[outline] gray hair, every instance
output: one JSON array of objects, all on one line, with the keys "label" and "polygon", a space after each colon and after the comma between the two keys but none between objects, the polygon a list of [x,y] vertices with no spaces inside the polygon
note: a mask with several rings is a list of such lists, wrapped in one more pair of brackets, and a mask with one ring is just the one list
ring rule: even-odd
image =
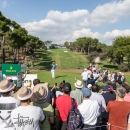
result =
[{"label": "gray hair", "polygon": [[116,91],[118,95],[120,98],[124,98],[126,94],[126,89],[122,87],[120,87],[116,89]]}]

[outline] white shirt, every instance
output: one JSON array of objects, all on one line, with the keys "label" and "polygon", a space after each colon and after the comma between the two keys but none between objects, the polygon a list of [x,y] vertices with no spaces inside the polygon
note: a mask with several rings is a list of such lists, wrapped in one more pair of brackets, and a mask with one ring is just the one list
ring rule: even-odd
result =
[{"label": "white shirt", "polygon": [[4,130],[5,128],[9,130],[15,129],[14,128],[14,127],[11,121],[11,116],[10,118],[11,114],[12,110],[13,110],[20,105],[20,101],[16,100],[15,98],[10,96],[11,97],[0,97],[0,130]]},{"label": "white shirt", "polygon": [[92,100],[88,99],[89,100],[84,100],[83,103],[78,106],[78,108],[82,116],[84,124],[91,125],[95,125],[97,121],[97,117],[99,116],[99,108],[100,108],[96,100]]},{"label": "white shirt", "polygon": [[11,118],[14,125],[16,129],[17,130],[40,130],[39,124],[39,120],[40,121],[44,120],[45,116],[44,117],[43,111],[40,107],[32,106],[28,105],[30,106],[21,106],[13,110],[11,114]]},{"label": "white shirt", "polygon": [[87,80],[88,79],[88,75],[87,71],[84,71],[81,75],[83,80]]},{"label": "white shirt", "polygon": [[[94,73],[93,74],[94,79],[97,79],[95,78],[99,77],[100,74]],[[98,78],[95,82],[96,84],[98,82]]]},{"label": "white shirt", "polygon": [[92,92],[90,99],[92,100],[96,100],[98,103],[100,107],[100,111],[99,111],[101,115],[101,112],[104,112],[106,108],[106,105],[104,97],[100,94],[96,92]]},{"label": "white shirt", "polygon": [[93,69],[92,67],[92,71],[96,70],[95,66]]},{"label": "white shirt", "polygon": [[85,71],[88,73],[88,77],[89,79],[92,73],[90,70]]}]

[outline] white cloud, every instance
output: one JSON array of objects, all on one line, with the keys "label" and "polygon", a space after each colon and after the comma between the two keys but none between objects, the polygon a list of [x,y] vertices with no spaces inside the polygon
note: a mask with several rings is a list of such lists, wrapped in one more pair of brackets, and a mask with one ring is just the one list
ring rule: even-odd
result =
[{"label": "white cloud", "polygon": [[91,31],[91,28],[97,26],[103,26],[103,27],[108,24],[112,24],[117,22],[118,21],[122,18],[126,17],[130,17],[130,0],[123,0],[119,1],[112,1],[112,2],[97,6],[91,13],[87,10],[83,9],[70,12],[66,12],[56,11],[52,10],[47,13],[46,19],[45,19],[38,21],[31,22],[25,23],[21,23],[22,26],[26,28],[29,32],[30,34],[38,36],[44,41],[47,40],[51,40],[54,42],[52,43],[62,44],[66,41],[75,41],[76,39],[77,38],[85,36],[87,37],[89,36],[99,38],[101,42],[108,43],[106,44],[111,44],[111,41],[117,36],[130,34],[130,30],[116,30],[116,29],[110,32],[105,32],[107,33],[102,34],[98,31],[94,32]]},{"label": "white cloud", "polygon": [[6,8],[7,4],[7,1],[5,0],[3,1],[2,2],[2,7],[3,9]]}]

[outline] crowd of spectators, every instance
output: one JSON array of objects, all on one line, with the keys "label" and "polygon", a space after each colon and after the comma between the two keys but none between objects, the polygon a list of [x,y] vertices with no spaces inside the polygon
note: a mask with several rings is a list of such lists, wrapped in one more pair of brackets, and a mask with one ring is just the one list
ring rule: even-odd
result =
[{"label": "crowd of spectators", "polygon": [[[71,110],[72,104],[72,97],[74,100],[74,107],[78,109],[81,115],[83,124],[79,129],[94,130],[130,130],[130,119],[129,115],[130,111],[130,87],[126,80],[124,74],[120,72],[119,73],[113,72],[109,70],[104,70],[101,68],[98,69],[94,66],[90,66],[84,69],[81,75],[83,81],[76,79],[74,85],[76,89],[72,90],[72,85],[64,80],[60,83],[55,83],[54,87],[50,87],[48,82],[42,83],[41,84],[39,79],[34,79],[33,83],[34,87],[32,90],[29,86],[24,86],[18,89],[13,81],[5,79],[0,82],[0,95],[1,93],[0,102],[0,130],[51,130],[66,130],[67,128],[69,111]],[[98,86],[99,82],[103,82],[103,85]]]}]

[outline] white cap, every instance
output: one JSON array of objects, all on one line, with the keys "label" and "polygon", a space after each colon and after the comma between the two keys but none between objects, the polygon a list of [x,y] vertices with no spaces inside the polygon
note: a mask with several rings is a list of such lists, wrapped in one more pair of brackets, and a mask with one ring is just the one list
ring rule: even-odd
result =
[{"label": "white cap", "polygon": [[90,90],[92,86],[92,84],[89,84],[87,86]]}]

